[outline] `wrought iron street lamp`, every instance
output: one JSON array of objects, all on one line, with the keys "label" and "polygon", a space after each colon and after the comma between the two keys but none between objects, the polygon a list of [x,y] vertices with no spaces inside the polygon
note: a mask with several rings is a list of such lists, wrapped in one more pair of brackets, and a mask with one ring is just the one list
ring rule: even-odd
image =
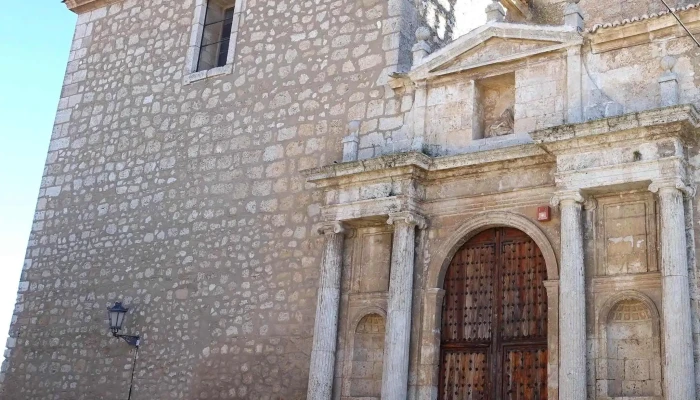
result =
[{"label": "wrought iron street lamp", "polygon": [[112,307],[108,309],[108,313],[110,329],[114,337],[123,339],[130,345],[138,348],[140,344],[140,336],[124,335],[119,334],[123,327],[126,315],[129,309],[124,307],[121,302],[116,302]]},{"label": "wrought iron street lamp", "polygon": [[140,336],[125,335],[119,334],[123,327],[126,315],[129,309],[124,307],[121,302],[117,302],[110,308],[108,308],[108,316],[110,329],[114,337],[122,339],[135,348],[135,353],[132,366],[131,379],[129,390],[128,399],[131,400],[133,390],[134,378],[140,343]]}]

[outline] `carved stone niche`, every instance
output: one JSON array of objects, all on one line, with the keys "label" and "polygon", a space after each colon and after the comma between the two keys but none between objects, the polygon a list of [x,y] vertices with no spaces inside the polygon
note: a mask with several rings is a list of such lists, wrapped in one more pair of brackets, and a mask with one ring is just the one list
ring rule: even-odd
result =
[{"label": "carved stone niche", "polygon": [[613,297],[601,310],[599,332],[600,336],[598,365],[596,375],[598,394],[597,399],[638,400],[646,400],[661,399],[662,387],[661,344],[658,312],[653,302],[643,294],[632,291]]},{"label": "carved stone niche", "polygon": [[514,133],[515,98],[515,73],[508,73],[501,75],[482,79],[475,82],[475,89],[473,138],[476,139],[495,137],[508,135]]},{"label": "carved stone niche", "polygon": [[365,316],[360,320],[354,330],[351,360],[351,372],[348,380],[349,394],[343,398],[368,400],[371,399],[380,399],[381,393],[385,331],[386,322],[384,317],[376,313],[372,313]]}]

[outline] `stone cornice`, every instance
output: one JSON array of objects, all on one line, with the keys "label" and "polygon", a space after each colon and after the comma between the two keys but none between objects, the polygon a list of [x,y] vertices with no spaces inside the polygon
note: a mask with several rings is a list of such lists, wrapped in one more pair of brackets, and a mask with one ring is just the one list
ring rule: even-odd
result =
[{"label": "stone cornice", "polygon": [[[656,40],[672,37],[678,37],[688,35],[668,11],[657,14],[645,15],[640,17],[596,25],[586,32],[591,44],[592,52],[598,53],[644,44]],[[674,10],[689,30],[694,33],[700,32],[700,2]]]},{"label": "stone cornice", "polygon": [[308,181],[314,183],[319,187],[340,186],[346,184],[356,185],[360,183],[390,179],[398,180],[402,179],[413,179],[421,181],[430,180],[436,178],[444,179],[454,175],[463,175],[471,169],[482,169],[491,164],[496,169],[513,167],[513,161],[529,159],[529,164],[554,161],[544,150],[533,144],[525,144],[504,148],[474,152],[445,157],[432,158],[422,153],[414,152],[387,155],[373,159],[337,164],[301,171],[302,175],[306,176]]},{"label": "stone cornice", "polygon": [[63,0],[63,2],[68,8],[70,10],[78,14],[81,14],[87,12],[113,4],[123,0]]},{"label": "stone cornice", "polygon": [[605,143],[646,140],[655,137],[678,137],[693,141],[696,140],[697,130],[700,126],[700,114],[693,105],[680,105],[627,114],[578,124],[563,125],[536,131],[530,134],[534,141],[553,153],[577,152],[586,147],[595,146]]}]

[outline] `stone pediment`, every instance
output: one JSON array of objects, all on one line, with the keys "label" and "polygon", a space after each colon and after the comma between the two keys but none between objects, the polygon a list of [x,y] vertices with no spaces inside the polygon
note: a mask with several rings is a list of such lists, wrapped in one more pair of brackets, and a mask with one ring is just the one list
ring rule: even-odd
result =
[{"label": "stone pediment", "polygon": [[571,46],[579,46],[582,42],[582,35],[573,28],[565,26],[538,26],[497,22],[484,25],[459,38],[447,46],[435,52],[413,68],[409,74],[410,78],[414,81],[461,72],[494,64],[506,63],[540,54],[563,50]]}]

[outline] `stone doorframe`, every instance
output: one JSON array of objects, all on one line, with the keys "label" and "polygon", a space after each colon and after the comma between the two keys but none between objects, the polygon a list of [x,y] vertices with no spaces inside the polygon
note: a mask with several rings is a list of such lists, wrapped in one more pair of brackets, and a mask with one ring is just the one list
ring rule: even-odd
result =
[{"label": "stone doorframe", "polygon": [[528,235],[538,246],[544,258],[547,271],[547,280],[545,284],[548,300],[548,399],[553,400],[558,399],[558,381],[559,339],[558,329],[559,315],[559,271],[556,253],[548,238],[536,224],[525,216],[509,212],[488,212],[471,217],[458,228],[438,249],[430,258],[424,287],[420,349],[418,399],[437,399],[439,381],[442,305],[445,292],[443,288],[445,274],[456,252],[469,240],[477,234],[487,229],[498,227],[508,227],[520,230]]}]

